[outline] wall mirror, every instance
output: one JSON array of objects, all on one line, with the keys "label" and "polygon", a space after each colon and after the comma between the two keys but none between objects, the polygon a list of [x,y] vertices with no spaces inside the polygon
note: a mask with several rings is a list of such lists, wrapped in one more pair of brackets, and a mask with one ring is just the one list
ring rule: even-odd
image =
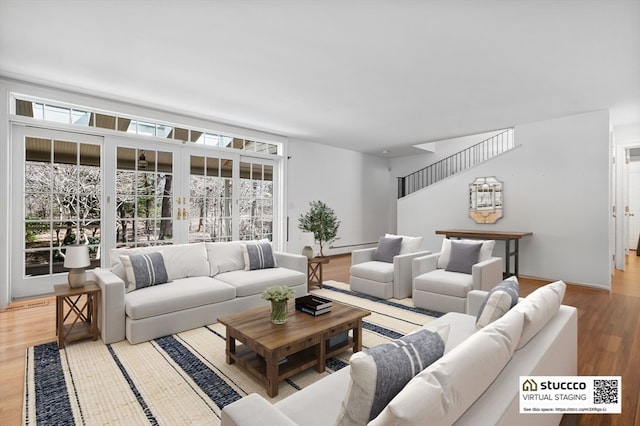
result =
[{"label": "wall mirror", "polygon": [[503,216],[503,184],[494,177],[477,177],[469,186],[469,216],[477,223],[482,223],[489,224],[494,223]]}]

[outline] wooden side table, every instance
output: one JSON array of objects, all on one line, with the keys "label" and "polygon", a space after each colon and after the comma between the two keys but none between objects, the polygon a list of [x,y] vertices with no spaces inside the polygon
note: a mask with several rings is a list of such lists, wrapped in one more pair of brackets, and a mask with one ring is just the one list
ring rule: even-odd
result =
[{"label": "wooden side table", "polygon": [[322,289],[323,280],[322,275],[322,265],[328,263],[329,263],[329,258],[323,257],[315,257],[308,260],[308,291],[310,291],[312,286],[317,286]]},{"label": "wooden side table", "polygon": [[[98,336],[97,318],[98,312],[98,296],[100,289],[96,283],[92,282],[87,282],[84,287],[76,288],[70,288],[68,284],[63,284],[55,285],[54,288],[56,299],[56,315],[57,319],[56,328],[56,333],[58,337],[58,348],[64,348],[66,343],[91,337],[93,340],[97,340]],[[65,314],[65,304],[68,308]],[[66,322],[70,317],[72,321]]]}]

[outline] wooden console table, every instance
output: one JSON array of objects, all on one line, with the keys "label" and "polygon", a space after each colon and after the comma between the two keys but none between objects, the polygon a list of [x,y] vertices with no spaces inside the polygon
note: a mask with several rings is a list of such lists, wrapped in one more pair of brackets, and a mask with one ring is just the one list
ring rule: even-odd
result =
[{"label": "wooden console table", "polygon": [[[451,229],[447,230],[436,230],[435,233],[439,235],[444,235],[448,239],[452,238],[463,239],[461,238],[474,239],[480,239],[505,240],[505,269],[504,276],[507,277],[511,275],[510,268],[510,259],[512,255],[514,258],[514,275],[518,276],[519,270],[519,240],[524,237],[533,235],[533,232],[516,232],[494,231],[466,230],[456,230]],[[514,249],[512,252],[509,243],[514,240]]]}]

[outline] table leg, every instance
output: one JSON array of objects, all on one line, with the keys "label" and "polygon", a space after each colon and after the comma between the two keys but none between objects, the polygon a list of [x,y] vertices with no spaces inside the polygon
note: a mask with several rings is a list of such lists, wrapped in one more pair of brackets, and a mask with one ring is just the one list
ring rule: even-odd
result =
[{"label": "table leg", "polygon": [[98,339],[98,312],[97,293],[91,293],[86,297],[89,297],[91,303],[89,307],[90,311],[90,325],[91,329],[92,337],[94,341]]},{"label": "table leg", "polygon": [[64,348],[64,330],[63,326],[64,322],[63,308],[63,297],[56,297],[56,314],[57,320],[56,329],[58,337],[58,345],[59,349]]},{"label": "table leg", "polygon": [[510,274],[510,261],[511,263],[510,240],[506,238],[505,243],[505,272],[504,276],[509,278]]},{"label": "table leg", "polygon": [[320,289],[322,289],[323,283],[323,270],[322,263],[320,263],[318,264],[319,272],[319,278],[318,285]]},{"label": "table leg", "polygon": [[226,334],[227,332],[226,343],[226,360],[227,364],[233,364],[235,361],[231,355],[231,354],[235,354],[236,346],[235,338],[229,335],[229,331],[227,327]]},{"label": "table leg", "polygon": [[323,373],[325,369],[326,359],[326,343],[327,339],[322,338],[320,342],[316,347],[316,358],[318,361],[315,368],[316,372]]},{"label": "table leg", "polygon": [[278,360],[275,353],[270,353],[265,356],[266,368],[266,392],[269,397],[273,397],[277,396],[278,392],[278,368],[279,370]]},{"label": "table leg", "polygon": [[515,271],[515,275],[518,276],[519,274],[519,241],[517,238],[515,241],[515,252],[514,250],[515,256],[515,267],[514,265]]},{"label": "table leg", "polygon": [[360,318],[357,322],[357,326],[353,328],[353,353],[358,352],[362,350],[362,321]]}]

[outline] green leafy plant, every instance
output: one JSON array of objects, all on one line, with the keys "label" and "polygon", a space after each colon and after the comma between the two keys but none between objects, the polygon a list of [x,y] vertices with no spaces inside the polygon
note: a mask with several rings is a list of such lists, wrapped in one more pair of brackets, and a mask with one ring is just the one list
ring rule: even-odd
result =
[{"label": "green leafy plant", "polygon": [[324,256],[323,249],[324,243],[330,243],[336,239],[337,234],[340,223],[334,211],[328,205],[321,201],[312,201],[310,204],[310,210],[305,214],[300,216],[299,221],[298,228],[306,232],[313,232],[315,240],[319,243],[320,251],[320,257]]}]

